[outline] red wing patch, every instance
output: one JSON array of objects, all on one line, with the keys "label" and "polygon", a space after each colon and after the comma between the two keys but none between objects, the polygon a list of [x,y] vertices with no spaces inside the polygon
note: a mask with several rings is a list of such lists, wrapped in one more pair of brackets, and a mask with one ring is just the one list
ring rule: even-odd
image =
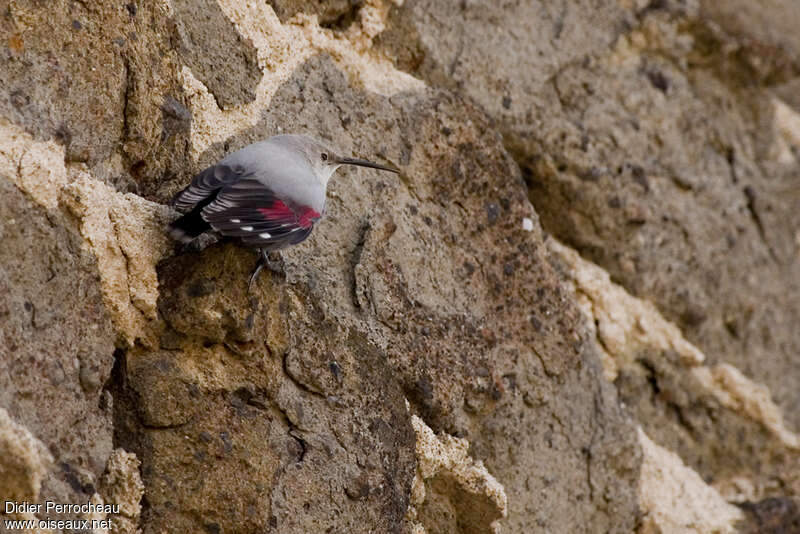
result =
[{"label": "red wing patch", "polygon": [[294,210],[281,201],[277,200],[269,207],[258,208],[258,210],[267,220],[278,220],[295,219],[300,227],[306,229],[311,227],[315,221],[322,217],[317,211],[310,207],[306,206],[301,206],[296,210]]},{"label": "red wing patch", "polygon": [[322,217],[317,211],[312,208],[306,206],[302,206],[298,219],[298,223],[302,228],[307,229],[311,227],[314,223],[316,221]]},{"label": "red wing patch", "polygon": [[297,216],[295,212],[281,200],[276,200],[267,207],[258,207],[257,210],[266,220],[270,220],[293,221],[297,219]]},{"label": "red wing patch", "polygon": [[249,180],[244,180],[223,189],[216,200],[203,209],[202,216],[220,235],[239,238],[246,245],[269,250],[276,250],[302,241],[310,234],[314,223],[321,215],[309,206],[296,206],[279,199],[263,184]]}]

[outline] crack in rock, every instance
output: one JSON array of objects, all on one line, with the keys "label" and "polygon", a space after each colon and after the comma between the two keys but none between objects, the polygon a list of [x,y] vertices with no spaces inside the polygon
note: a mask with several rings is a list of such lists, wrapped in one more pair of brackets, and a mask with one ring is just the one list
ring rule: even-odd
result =
[{"label": "crack in rock", "polygon": [[551,249],[569,265],[568,275],[582,304],[581,308],[587,319],[587,324],[597,338],[599,346],[605,353],[602,359],[605,377],[610,381],[615,380],[620,369],[633,365],[637,355],[644,349],[657,349],[661,351],[673,351],[679,355],[682,363],[721,404],[762,425],[790,449],[800,449],[800,436],[786,428],[781,410],[772,400],[766,387],[751,380],[730,364],[720,364],[712,367],[700,365],[705,361],[705,355],[696,347],[686,340],[678,327],[664,318],[652,303],[633,297],[623,288],[611,282],[609,274],[601,268],[584,259],[574,250],[552,238],[547,241]]}]

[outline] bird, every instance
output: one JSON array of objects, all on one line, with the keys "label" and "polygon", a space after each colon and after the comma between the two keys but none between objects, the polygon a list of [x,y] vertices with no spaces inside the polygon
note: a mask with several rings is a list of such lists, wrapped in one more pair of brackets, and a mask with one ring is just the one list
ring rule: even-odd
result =
[{"label": "bird", "polygon": [[316,223],[324,216],[327,185],[336,170],[343,165],[361,166],[396,173],[400,171],[367,160],[340,156],[323,141],[306,134],[280,134],[252,144],[232,153],[194,176],[190,184],[175,195],[170,204],[183,215],[169,224],[167,233],[176,241],[188,243],[203,234],[208,233],[234,239],[241,245],[258,251],[259,257],[248,283],[249,292],[264,265],[269,265],[268,253],[298,244],[308,238]]}]

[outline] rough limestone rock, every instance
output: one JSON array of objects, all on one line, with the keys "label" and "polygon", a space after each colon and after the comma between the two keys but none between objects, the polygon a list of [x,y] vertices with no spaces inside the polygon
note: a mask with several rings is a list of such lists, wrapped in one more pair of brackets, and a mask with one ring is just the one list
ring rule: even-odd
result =
[{"label": "rough limestone rock", "polygon": [[28,432],[25,428],[12,420],[6,411],[2,410],[0,414],[0,451],[3,459],[0,468],[2,476],[2,490],[7,499],[13,501],[37,500],[43,480],[53,459],[43,444]]},{"label": "rough limestone rock", "polygon": [[[365,532],[432,533],[533,532],[791,532],[800,522],[800,199],[800,8],[790,0],[751,3],[527,0],[504,2],[405,0],[322,1],[164,0],[125,3],[21,0],[0,4],[0,483],[4,500],[119,505],[119,514],[4,513],[2,519],[112,519],[114,532]],[[282,271],[264,272],[250,294],[246,283],[255,254],[214,238],[179,248],[162,231],[175,214],[166,203],[199,170],[251,142],[282,132],[308,132],[332,142],[343,152],[392,164],[399,176],[343,167],[329,187],[326,214],[307,241],[282,253]]]},{"label": "rough limestone rock", "polygon": [[378,39],[401,68],[477,101],[496,121],[508,147],[523,170],[532,201],[546,229],[604,268],[634,294],[651,300],[715,361],[730,362],[768,385],[789,418],[800,427],[800,389],[784,378],[800,374],[800,329],[800,294],[796,231],[800,222],[796,190],[797,158],[780,159],[772,148],[780,134],[773,118],[777,89],[798,77],[797,33],[775,29],[800,24],[800,10],[794,1],[771,2],[772,9],[740,8],[745,2],[653,2],[516,2],[499,4],[420,1],[393,7],[389,18],[398,22]]}]

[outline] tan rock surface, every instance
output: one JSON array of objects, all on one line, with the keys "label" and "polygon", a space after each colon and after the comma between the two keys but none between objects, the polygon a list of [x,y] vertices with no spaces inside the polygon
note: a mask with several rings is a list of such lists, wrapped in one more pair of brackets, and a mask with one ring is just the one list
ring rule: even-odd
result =
[{"label": "tan rock surface", "polygon": [[[418,469],[412,488],[412,497],[407,515],[424,529],[425,521],[443,514],[452,514],[459,528],[467,532],[497,532],[500,528],[496,520],[507,515],[507,496],[502,485],[488,472],[482,462],[471,459],[468,454],[469,444],[467,440],[445,435],[437,436],[418,416],[412,416],[412,422],[416,435],[416,449]],[[432,527],[434,531],[440,528],[437,520]]]},{"label": "tan rock surface", "polygon": [[640,489],[640,500],[644,517],[640,532],[644,534],[699,533],[712,532],[722,534],[734,532],[736,523],[744,517],[742,511],[725,501],[720,494],[706,484],[698,474],[684,465],[678,456],[652,442],[640,428],[639,433],[643,451],[642,482]]},{"label": "tan rock surface", "polygon": [[35,502],[38,498],[42,483],[53,460],[51,455],[43,444],[24,427],[14,422],[4,409],[0,409],[0,456],[2,460],[0,464],[0,479],[2,483],[0,490],[7,500],[18,502],[26,501]]}]

